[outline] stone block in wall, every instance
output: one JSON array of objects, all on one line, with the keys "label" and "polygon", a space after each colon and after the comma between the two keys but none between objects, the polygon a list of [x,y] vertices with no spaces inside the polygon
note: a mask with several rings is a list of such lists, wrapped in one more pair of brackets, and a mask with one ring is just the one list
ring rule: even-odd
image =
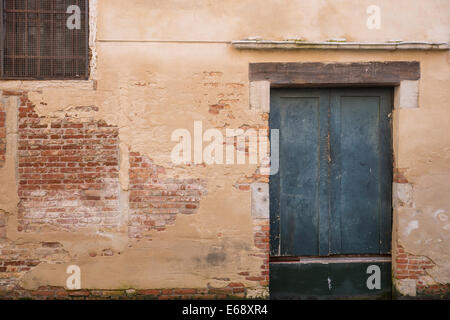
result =
[{"label": "stone block in wall", "polygon": [[251,186],[251,198],[252,196],[251,205],[252,217],[258,219],[269,219],[269,210],[270,212],[269,203],[270,205],[269,196],[269,183],[252,183]]},{"label": "stone block in wall", "polygon": [[262,112],[270,112],[270,81],[251,81],[250,84],[250,108],[253,109],[258,110]]},{"label": "stone block in wall", "polygon": [[403,207],[412,208],[414,207],[413,196],[413,188],[412,184],[406,183],[393,183],[393,188],[392,193],[393,199],[393,206],[394,208]]},{"label": "stone block in wall", "polygon": [[399,86],[395,88],[394,97],[394,108],[419,108],[419,81],[417,80],[411,81],[413,80],[402,80]]},{"label": "stone block in wall", "polygon": [[398,292],[403,295],[406,296],[416,296],[416,281],[413,279],[396,279],[395,282],[395,286]]}]

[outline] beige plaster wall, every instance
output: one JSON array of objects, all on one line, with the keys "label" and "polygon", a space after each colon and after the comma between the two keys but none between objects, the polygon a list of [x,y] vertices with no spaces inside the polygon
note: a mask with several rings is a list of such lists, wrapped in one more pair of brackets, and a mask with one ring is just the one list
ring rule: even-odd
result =
[{"label": "beige plaster wall", "polygon": [[[421,61],[421,71],[419,108],[394,110],[394,148],[396,167],[407,168],[406,176],[413,187],[414,207],[395,210],[395,235],[409,253],[428,256],[437,265],[429,272],[435,281],[447,284],[450,280],[450,178],[450,111],[448,107],[450,80],[448,52],[316,51],[237,51],[228,43],[212,43],[200,41],[227,41],[257,36],[267,39],[294,39],[321,40],[343,37],[350,41],[383,41],[392,39],[438,41],[449,41],[450,1],[274,1],[188,1],[98,0],[95,87],[90,81],[81,83],[0,81],[0,89],[26,89],[39,114],[47,121],[69,114],[75,118],[103,120],[120,128],[121,158],[121,186],[126,198],[128,187],[128,148],[147,156],[166,169],[167,176],[201,178],[207,181],[208,194],[201,199],[199,211],[195,215],[178,216],[174,225],[141,241],[130,241],[125,230],[107,233],[67,233],[50,231],[37,234],[23,234],[16,231],[17,196],[14,173],[14,121],[11,102],[8,110],[8,148],[6,165],[0,169],[0,209],[8,215],[8,240],[17,244],[52,240],[62,243],[69,256],[65,265],[43,263],[22,277],[21,286],[31,289],[44,285],[64,286],[66,278],[65,268],[71,263],[81,266],[83,288],[162,288],[220,286],[230,281],[243,281],[237,274],[242,271],[258,272],[262,261],[253,242],[250,192],[237,190],[234,186],[238,181],[255,173],[256,165],[175,166],[170,162],[170,153],[175,143],[169,140],[174,129],[185,128],[193,132],[193,122],[202,120],[204,128],[238,128],[243,125],[266,126],[263,115],[249,108],[248,64],[253,62],[321,62],[396,61]],[[366,7],[371,4],[381,5],[382,25],[380,30],[366,29]],[[209,113],[209,106],[229,99],[228,107],[215,114]],[[111,257],[90,256],[91,252],[100,252],[107,247],[118,253]],[[93,105],[100,109],[96,112],[75,112],[72,107]],[[174,42],[135,42],[105,41],[105,40],[170,40]],[[408,226],[411,221],[418,221],[418,229],[409,230]],[[128,213],[123,209],[124,220]]]}]

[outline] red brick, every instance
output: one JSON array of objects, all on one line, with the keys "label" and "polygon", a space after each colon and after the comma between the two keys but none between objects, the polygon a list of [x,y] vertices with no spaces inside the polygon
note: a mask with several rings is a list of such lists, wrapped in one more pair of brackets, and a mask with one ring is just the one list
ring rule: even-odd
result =
[{"label": "red brick", "polygon": [[53,291],[48,291],[40,290],[36,290],[38,291],[33,291],[32,294],[38,296],[46,296],[46,297],[55,295],[55,292]]},{"label": "red brick", "polygon": [[234,288],[239,287],[243,287],[245,286],[241,283],[237,282],[232,282],[228,284],[228,287],[232,287]]},{"label": "red brick", "polygon": [[261,276],[250,276],[245,278],[247,279],[245,280],[254,281],[258,281],[265,280],[265,277]]},{"label": "red brick", "polygon": [[155,289],[151,289],[149,290],[138,290],[138,294],[141,295],[146,295],[157,296],[161,294],[161,290]]},{"label": "red brick", "polygon": [[[108,136],[103,128],[108,124],[98,122],[74,123],[68,118],[53,122],[50,127],[45,123],[40,123],[40,119],[34,110],[33,106],[24,95],[22,101],[27,107],[21,107],[21,113],[19,120],[19,138],[18,145],[21,150],[28,150],[28,155],[22,154],[18,158],[19,188],[18,193],[26,211],[19,223],[26,225],[26,230],[39,230],[45,223],[54,226],[61,225],[64,229],[86,227],[86,223],[79,219],[73,219],[69,214],[63,219],[41,217],[32,213],[35,207],[44,208],[53,203],[61,203],[59,208],[51,208],[52,212],[72,212],[76,213],[89,211],[91,216],[99,216],[102,222],[97,227],[109,222],[108,226],[118,226],[119,222],[107,218],[120,210],[118,202],[112,202],[118,195],[110,193],[109,188],[119,190],[118,171],[118,128],[112,126],[108,128]],[[94,197],[84,197],[80,191],[87,184],[99,184],[100,195]],[[33,198],[24,191],[29,190],[47,190],[54,193],[50,196],[42,196]],[[107,204],[98,202],[105,196],[112,200]],[[111,151],[105,154],[102,149],[104,145],[112,147]],[[81,201],[81,206],[75,207],[68,201]],[[69,207],[72,211],[66,211],[65,202]],[[95,135],[99,135],[99,139],[91,139]],[[103,169],[95,174],[98,168]],[[104,170],[107,165],[110,170]],[[106,178],[108,182],[104,184]],[[21,225],[21,230],[25,230]]]},{"label": "red brick", "polygon": [[19,91],[7,90],[3,90],[2,93],[3,96],[19,96],[23,94],[24,92]]},{"label": "red brick", "polygon": [[86,290],[79,290],[77,291],[70,291],[69,290],[68,295],[73,297],[75,296],[79,297],[77,296],[89,296],[90,292]]},{"label": "red brick", "polygon": [[195,294],[196,292],[196,290],[194,289],[174,289],[173,292],[175,294],[183,295],[188,294]]}]

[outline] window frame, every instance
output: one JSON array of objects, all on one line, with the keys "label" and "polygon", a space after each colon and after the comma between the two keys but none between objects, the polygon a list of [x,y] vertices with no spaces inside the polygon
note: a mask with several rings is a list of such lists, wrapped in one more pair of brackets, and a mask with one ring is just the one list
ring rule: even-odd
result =
[{"label": "window frame", "polygon": [[77,0],[80,1],[85,1],[84,26],[86,29],[85,37],[84,41],[86,50],[85,55],[85,68],[86,72],[82,76],[78,77],[73,76],[69,77],[61,76],[58,77],[54,76],[38,76],[32,77],[28,76],[24,77],[16,76],[4,76],[4,61],[5,59],[4,54],[5,50],[6,31],[4,27],[5,14],[6,2],[8,0],[0,0],[0,80],[33,81],[50,81],[54,80],[67,81],[85,81],[90,79],[91,73],[90,62],[91,58],[90,37],[90,0]]}]

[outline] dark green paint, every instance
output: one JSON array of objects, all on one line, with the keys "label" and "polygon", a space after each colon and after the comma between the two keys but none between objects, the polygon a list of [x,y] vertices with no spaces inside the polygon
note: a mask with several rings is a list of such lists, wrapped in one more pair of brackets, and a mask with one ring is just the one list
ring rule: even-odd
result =
[{"label": "dark green paint", "polygon": [[[270,295],[271,299],[381,299],[391,299],[392,286],[391,285],[391,262],[352,262],[350,263],[331,263],[327,264],[313,263],[309,264],[291,263],[270,263]],[[367,280],[374,273],[367,273],[367,268],[372,265],[380,266],[380,289],[369,289],[367,285]]]},{"label": "dark green paint", "polygon": [[390,114],[392,109],[392,90],[387,88],[337,89],[276,89],[271,91],[271,102],[270,125],[271,129],[280,129],[280,168],[278,174],[270,177],[270,203],[271,235],[270,250],[272,256],[326,256],[336,254],[385,254],[390,252],[391,226],[391,183],[392,179],[391,128]]}]

